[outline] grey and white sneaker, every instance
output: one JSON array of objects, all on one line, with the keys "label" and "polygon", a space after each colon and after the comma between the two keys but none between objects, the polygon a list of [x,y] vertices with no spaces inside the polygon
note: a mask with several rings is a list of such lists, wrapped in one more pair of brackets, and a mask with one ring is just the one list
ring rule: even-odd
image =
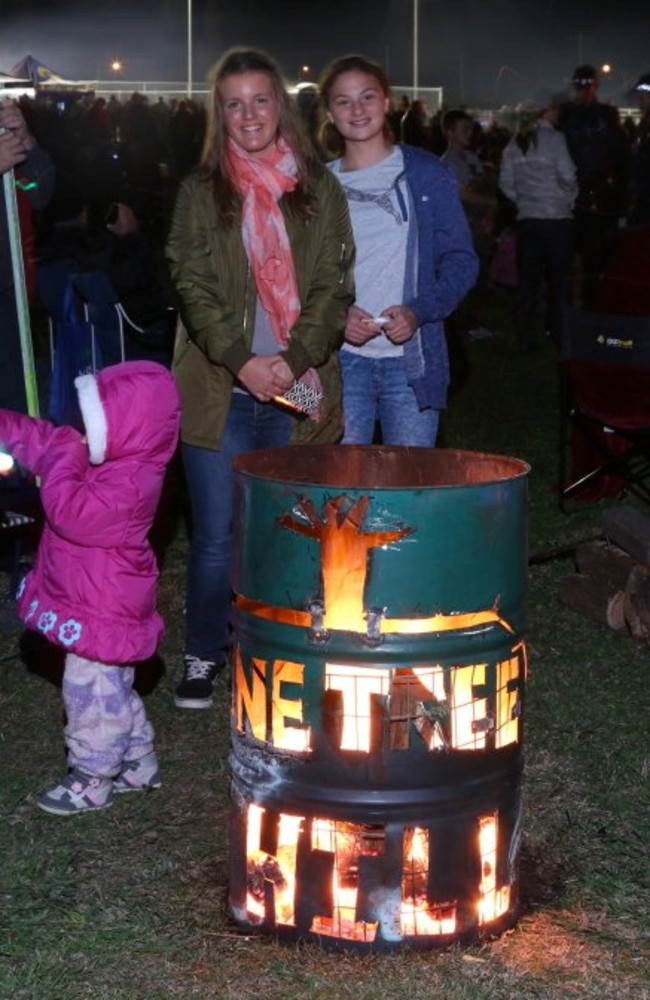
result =
[{"label": "grey and white sneaker", "polygon": [[121,772],[113,781],[113,792],[118,793],[141,791],[160,788],[162,783],[157,755],[153,751],[147,755],[137,759],[125,762]]},{"label": "grey and white sneaker", "polygon": [[214,682],[219,670],[218,664],[213,661],[205,660],[192,655],[184,655],[184,676],[176,689],[174,702],[177,707],[185,709],[203,709],[211,707]]},{"label": "grey and white sneaker", "polygon": [[87,774],[77,769],[73,768],[59,785],[44,793],[37,799],[37,805],[43,810],[51,814],[63,816],[107,808],[112,805],[113,795],[113,780]]}]

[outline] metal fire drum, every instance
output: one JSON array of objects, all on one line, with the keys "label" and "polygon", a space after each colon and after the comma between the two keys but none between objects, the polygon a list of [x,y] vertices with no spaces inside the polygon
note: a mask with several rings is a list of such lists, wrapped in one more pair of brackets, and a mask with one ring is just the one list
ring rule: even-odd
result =
[{"label": "metal fire drum", "polygon": [[438,947],[498,933],[515,922],[518,904],[517,860],[520,835],[523,710],[525,672],[524,603],[527,567],[526,534],[527,464],[514,458],[442,449],[339,445],[275,449],[248,454],[235,460],[234,646],[231,769],[232,775],[230,913],[241,928],[271,933],[288,940],[318,940],[326,946],[385,951],[399,946]]}]

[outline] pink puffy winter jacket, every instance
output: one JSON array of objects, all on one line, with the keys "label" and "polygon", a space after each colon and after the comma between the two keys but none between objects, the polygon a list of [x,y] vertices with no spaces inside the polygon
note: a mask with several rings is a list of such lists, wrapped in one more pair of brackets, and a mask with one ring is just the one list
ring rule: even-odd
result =
[{"label": "pink puffy winter jacket", "polygon": [[164,627],[155,605],[158,568],[148,538],[159,500],[166,466],[176,449],[180,416],[180,400],[172,374],[156,363],[135,361],[108,367],[96,375],[84,375],[75,379],[88,442],[74,429],[0,409],[0,443],[24,467],[40,477],[45,523],[34,567],[20,586],[19,611],[24,624],[46,636],[53,643],[86,658],[109,664],[127,664],[153,655]]}]

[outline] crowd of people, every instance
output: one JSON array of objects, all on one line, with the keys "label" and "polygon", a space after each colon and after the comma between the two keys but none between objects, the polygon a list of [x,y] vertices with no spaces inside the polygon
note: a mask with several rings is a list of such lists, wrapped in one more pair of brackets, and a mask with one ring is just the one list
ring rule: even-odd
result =
[{"label": "crowd of people", "polygon": [[[435,446],[450,384],[448,337],[479,331],[498,238],[511,232],[517,249],[516,343],[522,351],[533,349],[542,280],[548,321],[543,324],[561,351],[569,299],[595,309],[625,220],[647,227],[650,75],[636,85],[643,115],[632,145],[615,109],[597,101],[598,73],[590,65],[576,68],[571,101],[548,98],[527,104],[514,131],[491,141],[466,109],[448,109],[431,123],[416,102],[394,106],[385,69],[363,55],[344,55],[325,68],[319,85],[320,123],[316,131],[314,108],[293,101],[271,56],[241,47],[227,52],[214,69],[206,116],[189,102],[97,101],[63,116],[51,105],[0,103],[0,170],[15,173],[21,203],[27,289],[34,266],[64,256],[109,271],[116,284],[140,261],[151,267],[145,238],[164,239],[164,256],[178,314],[174,355],[167,366],[134,359],[75,378],[84,427],[59,427],[26,412],[16,314],[20,277],[11,266],[11,206],[0,202],[3,325],[0,334],[0,442],[40,480],[45,525],[35,562],[20,589],[19,607],[24,623],[63,649],[68,774],[38,799],[42,809],[58,816],[110,806],[115,793],[158,787],[161,781],[152,726],[132,686],[134,662],[151,654],[161,632],[155,605],[156,562],[147,539],[178,433],[193,523],[187,569],[185,650],[174,702],[181,709],[209,708],[215,683],[229,662],[234,456],[256,449],[313,442]],[[29,239],[30,207],[38,212],[34,240]],[[577,258],[580,288],[571,279]]]}]

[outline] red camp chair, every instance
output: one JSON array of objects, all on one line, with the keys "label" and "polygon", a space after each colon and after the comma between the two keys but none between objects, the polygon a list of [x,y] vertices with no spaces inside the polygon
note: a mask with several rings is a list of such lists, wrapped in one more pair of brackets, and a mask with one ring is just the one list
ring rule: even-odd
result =
[{"label": "red camp chair", "polygon": [[650,318],[577,312],[570,317],[568,340],[560,365],[559,504],[565,512],[567,500],[589,502],[630,492],[650,504]]}]

